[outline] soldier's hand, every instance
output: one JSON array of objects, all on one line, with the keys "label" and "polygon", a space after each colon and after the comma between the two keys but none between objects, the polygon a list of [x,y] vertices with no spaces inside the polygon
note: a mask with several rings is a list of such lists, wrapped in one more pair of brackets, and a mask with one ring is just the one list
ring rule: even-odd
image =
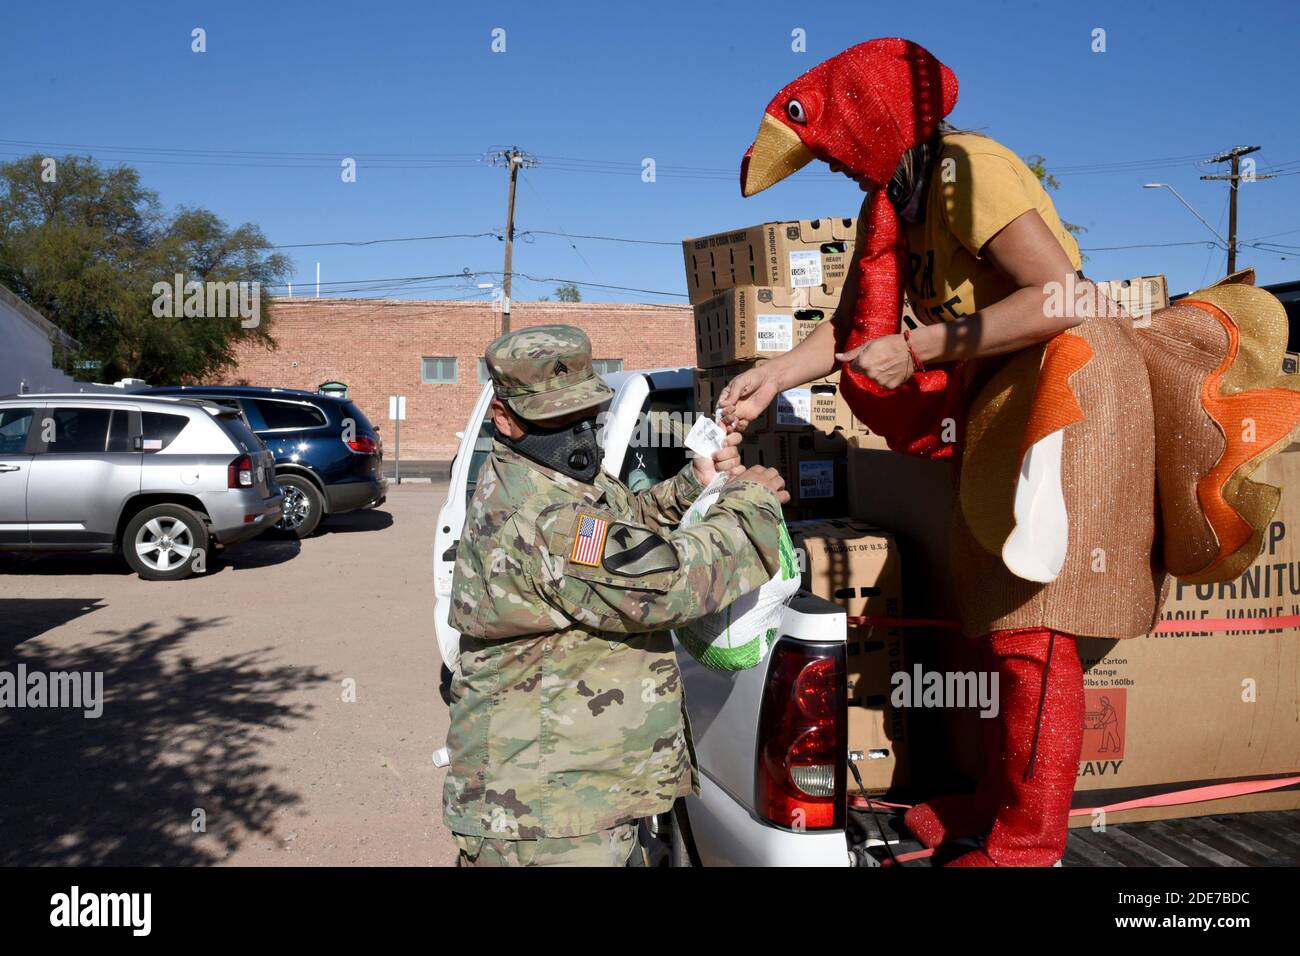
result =
[{"label": "soldier's hand", "polygon": [[726,436],[722,447],[710,458],[697,454],[692,460],[695,475],[701,484],[707,486],[717,474],[735,475],[744,470],[740,458],[738,446],[742,438],[741,433],[731,433]]},{"label": "soldier's hand", "polygon": [[775,469],[762,466],[754,466],[743,470],[734,475],[733,480],[752,481],[762,485],[772,492],[782,504],[789,503],[790,495],[785,489],[785,480]]}]

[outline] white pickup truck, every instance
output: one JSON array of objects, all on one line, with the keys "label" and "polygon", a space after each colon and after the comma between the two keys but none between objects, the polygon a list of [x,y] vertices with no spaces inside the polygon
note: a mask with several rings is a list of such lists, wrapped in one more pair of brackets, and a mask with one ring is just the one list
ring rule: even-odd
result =
[{"label": "white pickup truck", "polygon": [[[859,827],[849,826],[846,649],[846,616],[841,608],[801,590],[784,612],[778,644],[758,667],[734,673],[705,669],[679,647],[678,654],[699,765],[701,792],[642,828],[644,841],[658,843],[672,865],[872,865],[865,838],[853,839]],[[622,372],[603,377],[616,392],[604,419],[604,469],[638,490],[675,474],[688,459],[680,440],[668,441],[643,423],[676,420],[689,429],[694,413],[691,368]],[[492,444],[491,425],[485,420],[492,387],[486,385],[468,421],[451,473],[448,497],[439,515],[435,541],[435,629],[445,667],[456,667],[460,636],[447,622],[455,553],[477,474]]]}]

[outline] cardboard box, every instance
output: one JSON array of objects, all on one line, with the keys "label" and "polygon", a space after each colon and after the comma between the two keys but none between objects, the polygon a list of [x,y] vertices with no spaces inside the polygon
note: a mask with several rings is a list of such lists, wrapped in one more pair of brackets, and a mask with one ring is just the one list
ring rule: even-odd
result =
[{"label": "cardboard box", "polygon": [[851,218],[834,218],[765,223],[747,228],[684,240],[682,244],[690,303],[699,304],[730,288],[741,286],[760,286],[792,288],[842,288],[855,241],[856,222]]},{"label": "cardboard box", "polygon": [[[773,405],[747,427],[746,437],[774,431],[798,432],[812,429],[815,420],[827,420],[836,416],[835,404],[838,387],[838,373],[806,385],[780,393]],[[736,376],[767,361],[758,360],[711,368],[696,368],[694,374],[695,408],[699,414],[711,415],[725,386]]]},{"label": "cardboard box", "polygon": [[[845,518],[792,523],[789,527],[802,577],[802,587],[816,595],[843,607],[850,617],[902,617],[901,561],[894,537],[866,523]],[[856,624],[849,627],[846,659],[849,691],[848,726],[849,749],[864,754],[858,765],[868,792],[876,794],[908,781],[908,725],[906,711],[889,705],[893,674],[905,668],[901,629],[876,625]]]},{"label": "cardboard box", "polygon": [[847,506],[847,462],[848,444],[842,435],[808,431],[781,436],[788,445],[789,472],[786,477],[791,493],[791,503],[799,508],[814,509],[819,516],[843,516]]},{"label": "cardboard box", "polygon": [[825,433],[806,429],[801,433],[773,432],[752,436],[747,435],[740,448],[742,462],[749,466],[760,465],[777,469],[786,480],[786,487],[792,499],[785,507],[786,520],[796,520],[842,516],[845,512],[847,499],[847,457],[849,450],[847,438],[841,433]]},{"label": "cardboard box", "polygon": [[762,466],[776,469],[788,478],[789,466],[789,446],[780,433],[768,433],[753,435],[746,434],[739,448],[742,463],[747,467]]},{"label": "cardboard box", "polygon": [[1104,280],[1096,281],[1096,285],[1112,300],[1121,306],[1134,318],[1140,318],[1152,312],[1170,306],[1166,276],[1162,275],[1152,275],[1120,280]]},{"label": "cardboard box", "polygon": [[[875,450],[885,452],[890,451],[886,439],[882,436],[869,430],[864,426],[859,426],[858,430],[845,433],[851,448],[859,450]],[[850,478],[850,486],[852,486],[852,478]]]},{"label": "cardboard box", "polygon": [[[809,386],[810,396],[810,424],[815,431],[826,433],[840,433],[847,437],[855,423],[846,419],[847,406],[840,396],[839,378],[840,374],[838,369],[825,379],[819,380]],[[853,418],[849,412],[848,419]]]},{"label": "cardboard box", "polygon": [[742,286],[727,290],[695,306],[694,315],[698,366],[711,367],[776,356],[791,350],[822,324],[832,318],[839,302],[840,290],[828,290],[820,286],[809,288],[781,288]]},{"label": "cardboard box", "polygon": [[[898,543],[902,568],[903,603],[911,617],[951,620],[958,617],[951,583],[950,528],[954,498],[953,468],[951,462],[929,460],[896,453],[882,447],[854,448],[863,438],[850,436],[847,513],[890,532]],[[968,790],[982,768],[980,724],[969,709],[925,708],[909,712],[909,778],[918,799],[940,793]],[[913,627],[904,631],[909,668],[920,664],[924,671],[973,672],[983,666],[976,646],[951,630],[933,627]]]},{"label": "cardboard box", "polygon": [[[1282,486],[1284,494],[1263,555],[1238,580],[1195,588],[1174,580],[1161,617],[1167,620],[1188,620],[1188,628],[1129,640],[1080,640],[1087,721],[1073,805],[1100,806],[1232,780],[1300,775],[1300,630],[1294,628],[1266,633],[1195,633],[1194,620],[1300,614],[1300,446],[1294,446],[1261,466],[1255,479]],[[906,602],[918,617],[956,619],[950,588],[949,528],[953,503],[951,466],[882,451],[849,449],[849,512],[893,531],[905,559]],[[935,740],[925,740],[914,714],[911,773],[939,780],[947,767],[972,780],[982,771],[979,724],[974,711],[950,709],[943,714]],[[1109,823],[1300,807],[1300,789],[1108,813]],[[909,657],[924,658],[924,666],[947,670],[979,670],[980,664],[970,643],[953,630],[927,636],[910,630]],[[1092,814],[1071,818],[1073,826],[1092,826]]]},{"label": "cardboard box", "polygon": [[[1079,646],[1085,669],[1085,732],[1074,803],[1076,807],[1095,806],[1233,780],[1300,774],[1300,628],[1218,632],[1196,631],[1196,620],[1300,615],[1300,448],[1294,447],[1264,463],[1254,478],[1284,488],[1282,503],[1267,533],[1264,553],[1238,580],[1194,587],[1173,580],[1161,620],[1187,622],[1186,628],[1123,641],[1082,640]],[[1107,813],[1106,822],[1191,816],[1256,809],[1300,808],[1300,790],[1295,789],[1203,803]],[[1073,825],[1092,825],[1091,816],[1073,818]]]},{"label": "cardboard box", "polygon": [[[1092,807],[1233,780],[1300,774],[1300,628],[1262,634],[1195,632],[1195,619],[1300,614],[1300,445],[1266,461],[1254,478],[1286,489],[1261,557],[1237,581],[1195,587],[1172,581],[1162,618],[1188,621],[1187,629],[1123,641],[1086,639],[1078,643],[1085,670],[1086,727],[1074,801],[1075,807]],[[915,617],[956,618],[950,587],[949,526],[953,501],[951,466],[883,451],[849,449],[849,512],[894,532],[903,558],[905,601]],[[978,717],[970,710],[948,709],[931,725],[928,714],[911,716],[911,779],[939,780],[949,770],[970,781],[982,771]],[[1110,812],[1105,822],[1113,823],[1257,810],[1300,808],[1300,790],[1292,789],[1204,802]],[[971,643],[953,631],[931,633],[908,630],[908,660],[943,670],[976,670],[982,667]],[[1072,818],[1075,827],[1094,824],[1091,814]]]}]

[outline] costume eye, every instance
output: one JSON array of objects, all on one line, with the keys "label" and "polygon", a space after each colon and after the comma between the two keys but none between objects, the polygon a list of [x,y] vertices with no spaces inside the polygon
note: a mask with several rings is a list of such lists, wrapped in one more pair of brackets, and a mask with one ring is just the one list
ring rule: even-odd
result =
[{"label": "costume eye", "polygon": [[787,105],[787,114],[792,121],[801,124],[806,124],[807,118],[803,105],[800,101],[791,99]]}]

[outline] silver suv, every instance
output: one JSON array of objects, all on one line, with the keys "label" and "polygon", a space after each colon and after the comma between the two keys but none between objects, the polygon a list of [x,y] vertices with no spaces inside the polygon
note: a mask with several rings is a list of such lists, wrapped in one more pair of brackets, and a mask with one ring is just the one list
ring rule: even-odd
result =
[{"label": "silver suv", "polygon": [[0,550],[61,550],[121,552],[134,570],[146,580],[178,580],[204,570],[211,551],[251,538],[275,523],[282,515],[282,493],[274,478],[273,457],[236,411],[197,399],[78,393],[0,397]]}]

